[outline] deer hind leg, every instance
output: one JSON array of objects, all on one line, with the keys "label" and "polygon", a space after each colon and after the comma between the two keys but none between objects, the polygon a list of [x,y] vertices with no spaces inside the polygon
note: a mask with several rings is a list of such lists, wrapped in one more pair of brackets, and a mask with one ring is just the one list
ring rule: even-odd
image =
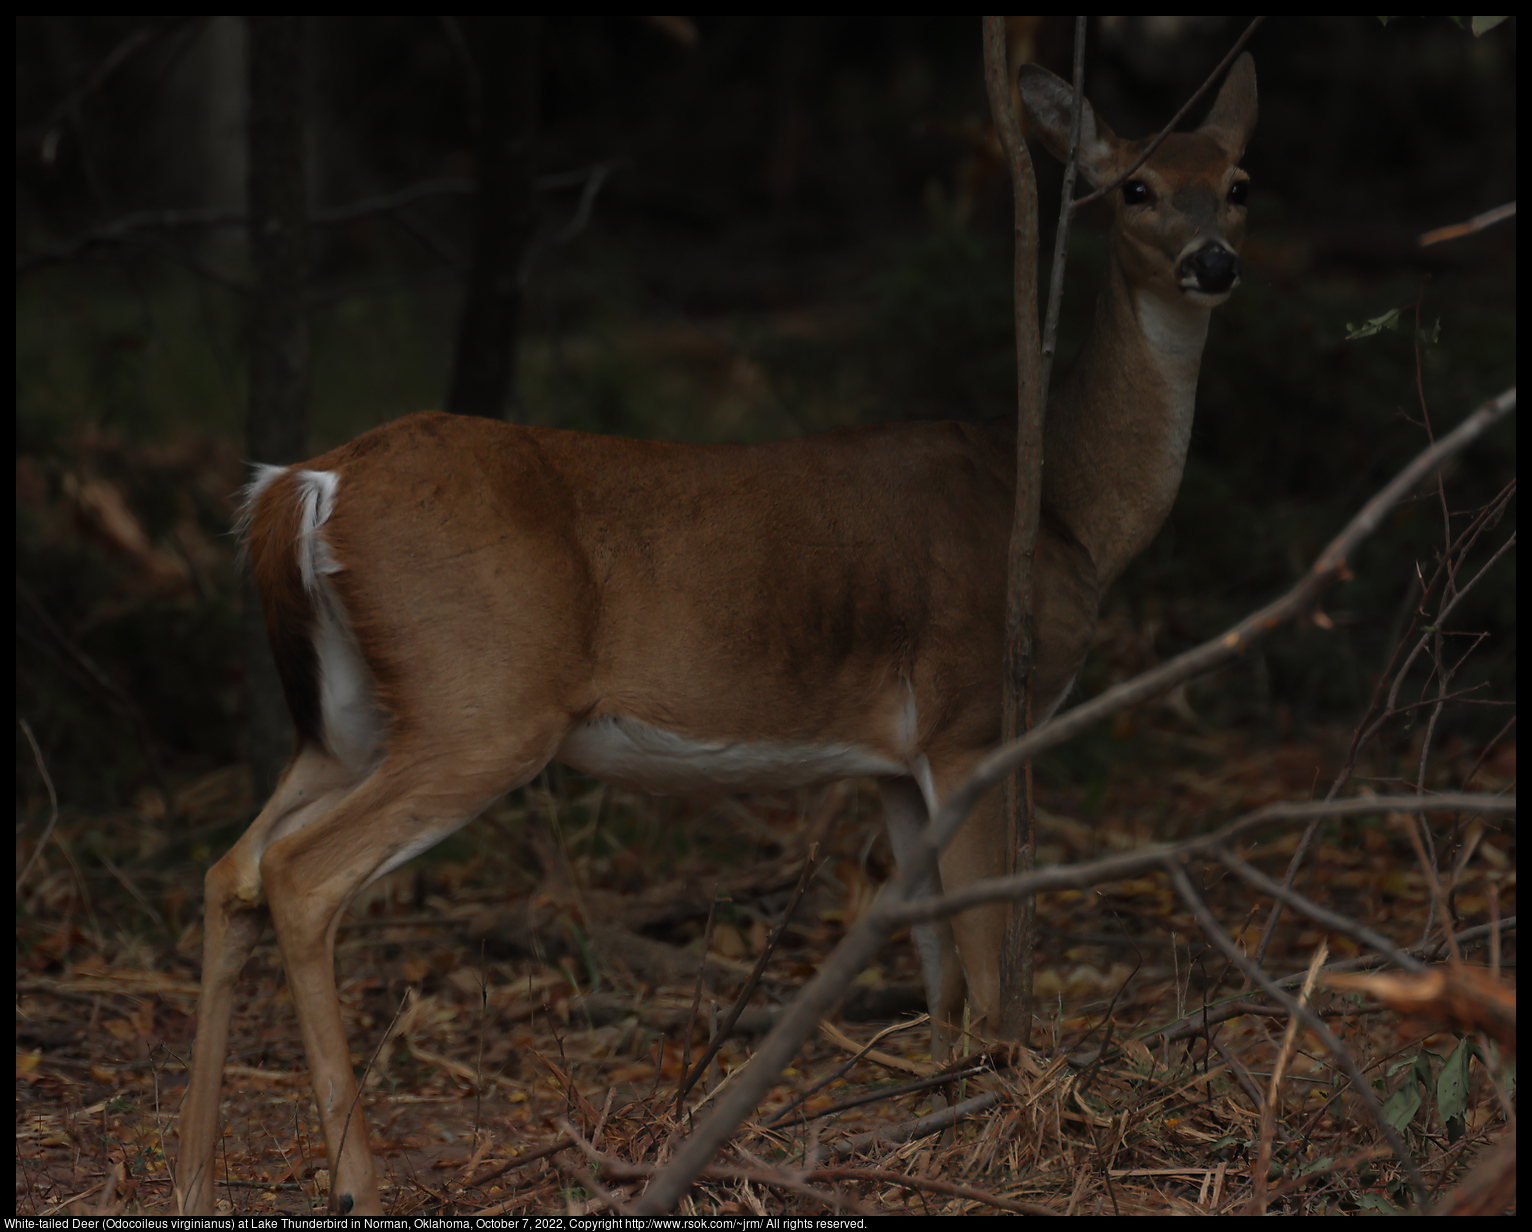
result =
[{"label": "deer hind leg", "polygon": [[233,848],[207,872],[205,884],[204,957],[191,1071],[179,1118],[180,1149],[176,1175],[177,1211],[182,1214],[212,1214],[215,1158],[222,1079],[234,993],[240,974],[265,925],[267,913],[260,873],[261,854],[276,837],[307,825],[337,801],[352,784],[354,775],[322,750],[308,745],[289,763],[272,797]]},{"label": "deer hind leg", "polygon": [[[529,780],[546,761],[558,739],[549,728],[511,756],[490,737],[476,741],[420,742],[418,749],[396,738],[380,766],[311,824],[272,843],[261,858],[261,874],[302,1036],[330,1163],[332,1213],[382,1215],[366,1123],[358,1097],[335,980],[334,941],[339,919],[364,886],[463,827],[499,796]],[[471,755],[451,751],[471,747]]]}]

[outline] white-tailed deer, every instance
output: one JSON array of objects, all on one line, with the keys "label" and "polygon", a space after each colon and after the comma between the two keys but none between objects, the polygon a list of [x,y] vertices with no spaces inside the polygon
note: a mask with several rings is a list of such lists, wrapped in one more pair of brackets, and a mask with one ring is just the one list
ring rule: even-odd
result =
[{"label": "white-tailed deer", "polygon": [[[299,744],[272,798],[231,851],[207,873],[204,968],[190,1081],[181,1114],[178,1203],[187,1212],[211,1211],[221,1079],[236,979],[270,915],[298,1016],[329,1157],[332,1210],[380,1214],[376,1174],[337,995],[333,950],[338,921],[361,888],[451,834],[555,758],[611,782],[657,791],[777,789],[860,775],[878,778],[896,856],[999,735],[1006,557],[1015,479],[1014,419],[863,427],[761,446],[703,446],[644,442],[421,413],[384,426],[300,466],[262,468],[248,490],[241,527]],[[1068,690],[1089,648],[1103,591],[1161,527],[1180,485],[1209,313],[1238,283],[1246,182],[1238,163],[1256,119],[1255,71],[1248,54],[1236,63],[1201,129],[1171,138],[1114,195],[1109,267],[1088,339],[1048,407],[1034,602],[1037,713],[1050,714]],[[995,1019],[1003,908],[983,908],[916,934],[940,1053],[967,996],[976,1026]],[[940,883],[951,890],[1001,871],[1003,828],[993,796],[969,820],[940,861]],[[1025,65],[1019,79],[1031,127],[1057,156],[1066,150],[1072,90],[1049,72]],[[1120,140],[1085,106],[1079,162],[1092,185],[1106,185],[1129,166],[1145,143]]]}]

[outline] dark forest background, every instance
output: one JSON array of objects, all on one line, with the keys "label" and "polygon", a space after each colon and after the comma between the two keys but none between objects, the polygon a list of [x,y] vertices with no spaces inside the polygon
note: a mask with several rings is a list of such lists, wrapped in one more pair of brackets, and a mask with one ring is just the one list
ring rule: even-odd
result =
[{"label": "dark forest background", "polygon": [[[509,65],[536,78],[527,162],[536,177],[508,416],[599,431],[690,439],[763,439],[888,418],[987,416],[1014,409],[1009,186],[990,131],[976,19],[551,19],[497,35]],[[38,17],[18,20],[18,711],[68,781],[75,804],[111,809],[148,785],[236,761],[242,705],[227,530],[246,408],[250,267],[240,224],[204,225],[198,211],[242,213],[246,164],[244,27],[236,20]],[[1442,424],[1510,381],[1514,368],[1514,223],[1424,251],[1415,237],[1514,197],[1515,22],[1479,40],[1447,23],[1328,18],[1268,23],[1254,38],[1262,114],[1247,158],[1253,189],[1244,285],[1213,322],[1186,485],[1171,524],[1107,603],[1166,655],[1211,633],[1289,579],[1382,478],[1422,445],[1415,374]],[[405,412],[446,403],[472,246],[476,127],[490,89],[469,26],[441,18],[317,18],[304,24],[310,199],[323,218],[311,229],[309,453]],[[1346,711],[1363,693],[1407,601],[1411,554],[1431,549],[1425,535],[1375,547],[1330,634],[1299,631],[1266,648],[1215,705],[1237,719]],[[1239,29],[1216,19],[1093,23],[1086,66],[1094,106],[1122,132],[1158,126],[1203,77]],[[1080,227],[1066,299],[1066,358],[1099,268],[1099,234]],[[1013,24],[1013,53],[1068,73],[1069,21]],[[1503,485],[1513,451],[1508,427],[1465,459],[1466,503]],[[1515,654],[1510,586],[1471,618],[1493,632],[1475,665],[1502,671]],[[1045,278],[1059,169],[1040,154]],[[1407,328],[1350,344],[1346,327],[1396,309]],[[41,786],[31,749],[18,731],[18,792],[30,804]],[[1415,348],[1416,315],[1435,343]]]}]

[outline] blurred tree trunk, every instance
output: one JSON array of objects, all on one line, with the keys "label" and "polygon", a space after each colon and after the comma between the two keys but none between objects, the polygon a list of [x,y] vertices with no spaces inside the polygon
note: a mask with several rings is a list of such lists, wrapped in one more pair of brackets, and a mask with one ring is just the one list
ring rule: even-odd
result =
[{"label": "blurred tree trunk", "polygon": [[[307,222],[305,76],[303,18],[294,16],[248,18],[248,178],[249,246],[256,288],[250,327],[250,385],[246,432],[247,456],[254,461],[285,464],[304,457],[309,370],[307,324],[304,297],[307,274]],[[267,643],[258,599],[247,573],[243,586],[243,617],[248,715],[246,745],[258,799],[268,794],[291,748],[291,727]]]},{"label": "blurred tree trunk", "polygon": [[523,273],[534,230],[534,159],[538,112],[540,24],[537,17],[474,17],[460,19],[476,76],[478,189],[475,204],[475,235],[446,409],[452,413],[499,418],[518,404],[516,359],[522,300]]}]

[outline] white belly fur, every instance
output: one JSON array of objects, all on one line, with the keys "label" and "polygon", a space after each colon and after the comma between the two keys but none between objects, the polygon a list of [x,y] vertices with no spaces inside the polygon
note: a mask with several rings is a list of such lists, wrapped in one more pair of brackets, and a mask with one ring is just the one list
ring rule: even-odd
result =
[{"label": "white belly fur", "polygon": [[620,715],[606,715],[579,725],[559,745],[555,758],[576,769],[616,785],[657,793],[747,792],[809,786],[851,777],[909,774],[906,766],[870,750],[848,744],[796,745],[697,739]]}]

